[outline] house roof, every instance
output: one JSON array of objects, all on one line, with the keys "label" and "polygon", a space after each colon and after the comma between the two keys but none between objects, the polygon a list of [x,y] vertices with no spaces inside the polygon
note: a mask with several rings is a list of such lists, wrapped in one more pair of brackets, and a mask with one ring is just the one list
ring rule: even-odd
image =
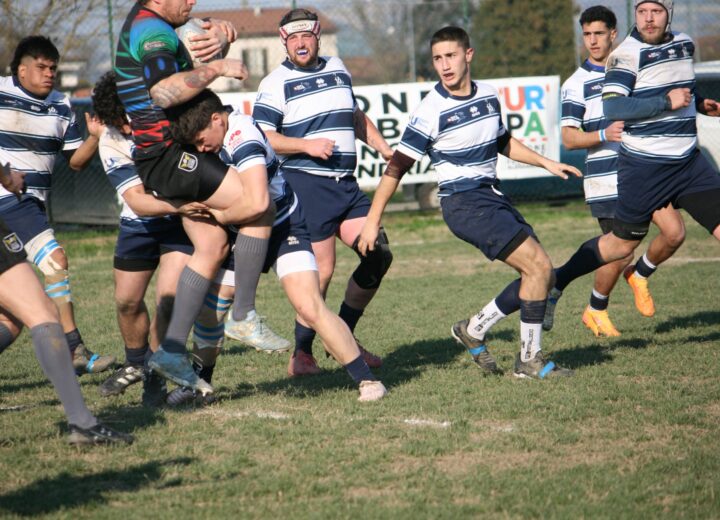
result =
[{"label": "house roof", "polygon": [[[193,11],[192,16],[198,18],[211,17],[230,21],[236,28],[240,38],[278,35],[279,20],[288,12],[288,8],[263,8],[257,7],[228,10],[221,10],[198,12]],[[337,32],[337,27],[331,20],[314,8],[307,8],[317,13],[319,17],[323,33],[333,34]]]}]

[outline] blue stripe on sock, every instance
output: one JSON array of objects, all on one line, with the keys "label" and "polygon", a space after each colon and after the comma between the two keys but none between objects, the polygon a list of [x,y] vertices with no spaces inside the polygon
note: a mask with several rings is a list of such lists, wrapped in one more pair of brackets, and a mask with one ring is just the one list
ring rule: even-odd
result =
[{"label": "blue stripe on sock", "polygon": [[482,345],[480,346],[472,349],[468,349],[469,353],[473,356],[476,356],[487,350],[486,346]]},{"label": "blue stripe on sock", "polygon": [[88,372],[92,372],[92,368],[94,364],[95,361],[100,357],[98,354],[94,354],[88,362],[86,366],[86,368]]},{"label": "blue stripe on sock", "polygon": [[555,364],[554,362],[550,361],[543,368],[538,374],[538,378],[543,378],[554,369],[556,365]]}]

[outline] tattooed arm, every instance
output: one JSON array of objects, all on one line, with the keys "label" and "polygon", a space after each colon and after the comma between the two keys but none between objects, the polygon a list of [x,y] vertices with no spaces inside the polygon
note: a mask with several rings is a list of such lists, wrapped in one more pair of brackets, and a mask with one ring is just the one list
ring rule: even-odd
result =
[{"label": "tattooed arm", "polygon": [[248,78],[248,72],[246,66],[241,60],[233,59],[220,59],[194,69],[173,74],[161,80],[149,90],[154,104],[164,109],[181,104],[191,99],[218,77],[230,77],[242,80]]}]

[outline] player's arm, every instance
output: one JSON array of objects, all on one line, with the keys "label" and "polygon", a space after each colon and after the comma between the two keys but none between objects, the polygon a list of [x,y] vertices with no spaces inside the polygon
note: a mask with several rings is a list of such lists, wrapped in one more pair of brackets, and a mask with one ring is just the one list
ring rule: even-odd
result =
[{"label": "player's arm", "polygon": [[223,57],[225,57],[229,48],[229,44],[233,42],[237,39],[237,31],[232,23],[228,21],[212,18],[207,18],[202,21],[201,27],[207,32],[197,35],[191,37],[192,47],[190,50],[195,58],[203,61],[221,52]]},{"label": "player's arm", "polygon": [[700,97],[696,93],[696,108],[698,112],[707,116],[714,117],[720,117],[720,103],[717,101]]},{"label": "player's arm", "polygon": [[26,188],[25,186],[24,179],[25,174],[21,172],[12,169],[10,163],[4,164],[0,163],[0,185],[8,191],[15,194],[20,199]]},{"label": "player's arm", "polygon": [[[271,206],[266,165],[253,165],[239,172],[242,177],[243,194],[240,202],[222,210],[210,208],[209,211],[221,225],[240,225],[253,222],[266,213]],[[237,170],[228,174],[237,174]]]},{"label": "player's arm", "polygon": [[335,145],[335,141],[327,138],[314,138],[310,139],[291,137],[286,136],[276,131],[263,128],[269,142],[275,153],[283,155],[304,154],[314,157],[324,159],[328,159],[332,156]]},{"label": "player's arm", "polygon": [[359,236],[358,245],[358,250],[362,255],[366,255],[367,251],[374,250],[378,235],[382,216],[389,202],[399,186],[402,176],[414,166],[415,160],[396,150],[392,156],[389,162],[378,186],[373,196],[371,207]]},{"label": "player's arm", "polygon": [[[224,58],[187,71],[177,72],[154,83],[152,77],[146,78],[153,86],[149,89],[154,104],[164,109],[181,104],[193,98],[213,81],[219,77],[230,77],[242,80],[247,78],[249,74],[245,65],[241,60]],[[163,70],[168,64],[162,65],[156,60],[167,59],[167,57],[156,56],[143,62],[148,62],[150,66]],[[153,70],[148,70],[149,75],[153,75]]]},{"label": "player's arm", "polygon": [[204,204],[197,202],[192,202],[188,203],[182,202],[173,202],[156,197],[151,194],[146,192],[142,184],[138,184],[123,191],[121,195],[125,201],[135,214],[142,217],[159,217],[169,215],[177,215],[196,216],[208,215],[207,208]]},{"label": "player's arm", "polygon": [[615,121],[604,129],[592,132],[583,132],[580,128],[569,126],[563,126],[561,130],[562,144],[569,150],[592,148],[606,142],[620,142],[624,125],[623,121]]},{"label": "player's arm", "polygon": [[356,138],[360,140],[381,154],[386,161],[390,161],[393,155],[392,150],[375,125],[359,107],[356,107],[353,116],[355,134]]},{"label": "player's arm", "polygon": [[84,169],[94,156],[98,149],[99,139],[105,127],[96,116],[92,116],[88,113],[85,113],[86,124],[89,135],[81,145],[73,151],[67,152],[66,157],[71,168],[76,171]]},{"label": "player's arm", "polygon": [[[521,142],[506,133],[498,139],[498,147],[501,153],[512,160],[534,166],[542,167],[552,174],[567,180],[569,174],[578,177],[582,177],[581,172],[576,168],[570,165],[554,161],[544,156],[539,154],[522,144]],[[502,138],[508,136],[506,140]]]}]

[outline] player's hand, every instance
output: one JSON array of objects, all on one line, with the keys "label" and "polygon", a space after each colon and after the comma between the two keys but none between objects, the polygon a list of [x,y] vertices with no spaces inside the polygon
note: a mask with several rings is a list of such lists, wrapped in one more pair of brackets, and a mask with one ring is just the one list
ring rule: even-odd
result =
[{"label": "player's hand", "polygon": [[210,18],[207,20],[203,21],[202,28],[212,31],[216,31],[222,33],[226,43],[233,43],[237,38],[238,32],[232,23],[226,20],[222,20],[214,18]]},{"label": "player's hand", "polygon": [[704,99],[703,104],[700,108],[700,112],[705,115],[713,117],[720,117],[720,103],[714,100],[710,99]]},{"label": "player's hand", "polygon": [[582,177],[582,173],[578,169],[573,166],[563,163],[553,161],[549,161],[545,166],[546,170],[554,175],[559,177],[563,179],[567,179],[570,174],[576,177]]},{"label": "player's hand", "polygon": [[336,141],[325,138],[317,138],[315,139],[306,139],[305,153],[313,157],[319,158],[327,160],[332,156]]},{"label": "player's hand", "polygon": [[198,34],[190,37],[189,41],[193,43],[189,48],[196,60],[205,61],[218,54],[226,51],[228,44],[227,36],[220,26],[214,25],[210,22],[204,21],[201,26],[206,32],[202,34]]},{"label": "player's hand", "polygon": [[676,88],[667,93],[667,97],[671,103],[671,110],[677,110],[689,106],[692,100],[691,92],[689,88]]},{"label": "player's hand", "polygon": [[379,234],[379,225],[374,225],[366,221],[360,233],[358,243],[358,250],[362,256],[366,256],[368,251],[373,251]]},{"label": "player's hand", "polygon": [[202,203],[198,202],[189,202],[181,205],[176,208],[178,214],[189,217],[194,218],[203,219],[207,219],[211,218],[211,214],[209,211],[209,207]]},{"label": "player's hand", "polygon": [[221,76],[235,78],[241,80],[247,79],[249,75],[248,69],[242,60],[226,58],[212,63],[220,63],[221,69]]},{"label": "player's hand", "polygon": [[605,129],[605,137],[606,141],[611,142],[620,142],[622,133],[624,128],[624,121],[615,121]]},{"label": "player's hand", "polygon": [[89,134],[99,139],[102,133],[105,129],[105,126],[96,115],[91,115],[86,112],[85,114],[85,118],[87,129]]},{"label": "player's hand", "polygon": [[0,185],[8,191],[16,195],[19,200],[26,189],[24,180],[25,174],[16,170],[12,170],[9,163],[5,164],[0,163]]}]

